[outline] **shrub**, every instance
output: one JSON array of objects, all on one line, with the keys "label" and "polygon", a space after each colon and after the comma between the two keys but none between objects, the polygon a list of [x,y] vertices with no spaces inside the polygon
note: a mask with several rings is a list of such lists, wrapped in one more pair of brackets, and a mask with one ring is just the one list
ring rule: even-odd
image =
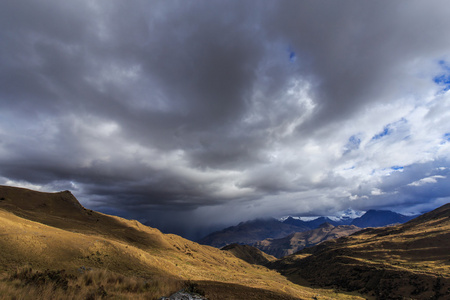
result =
[{"label": "shrub", "polygon": [[185,292],[196,294],[203,296],[205,296],[205,291],[199,288],[197,283],[192,282],[192,281],[189,280],[185,282],[184,289]]}]

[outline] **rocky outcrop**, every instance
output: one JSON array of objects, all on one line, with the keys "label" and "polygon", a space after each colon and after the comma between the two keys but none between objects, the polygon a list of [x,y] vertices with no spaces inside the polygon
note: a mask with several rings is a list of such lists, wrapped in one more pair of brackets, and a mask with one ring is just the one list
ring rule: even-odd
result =
[{"label": "rocky outcrop", "polygon": [[158,300],[206,300],[208,299],[198,294],[185,292],[186,291],[182,290],[175,293],[169,297],[163,297]]}]

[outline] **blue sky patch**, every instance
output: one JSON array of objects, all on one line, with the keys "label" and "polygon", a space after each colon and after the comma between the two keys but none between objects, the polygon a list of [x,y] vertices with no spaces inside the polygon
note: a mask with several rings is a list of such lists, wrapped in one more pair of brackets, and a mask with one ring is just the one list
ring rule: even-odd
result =
[{"label": "blue sky patch", "polygon": [[436,84],[442,87],[441,91],[444,92],[450,90],[450,65],[446,62],[442,60],[438,62],[439,63],[444,72],[434,77],[433,80]]},{"label": "blue sky patch", "polygon": [[450,141],[450,133],[445,133],[444,136],[444,138],[446,141]]},{"label": "blue sky patch", "polygon": [[399,135],[399,138],[407,138],[411,135],[409,133],[408,120],[404,118],[401,118],[401,119],[392,123],[385,125],[383,129],[380,133],[376,134],[372,137],[371,141],[378,140],[385,136],[389,135],[395,132]]},{"label": "blue sky patch", "polygon": [[450,75],[442,75],[434,78],[434,82],[439,85],[442,86],[442,91],[446,91],[450,90]]},{"label": "blue sky patch", "polygon": [[388,125],[384,127],[383,131],[377,134],[372,137],[372,140],[377,140],[385,136],[390,134],[392,132],[389,125]]},{"label": "blue sky patch", "polygon": [[404,167],[400,166],[392,166],[391,169],[395,171],[403,171]]},{"label": "blue sky patch", "polygon": [[286,50],[287,50],[287,54],[289,55],[289,60],[291,63],[296,62],[297,58],[297,55],[295,49],[294,51],[290,45],[289,45]]},{"label": "blue sky patch", "polygon": [[440,60],[439,62],[439,66],[440,64],[442,68],[449,72],[450,72],[450,64],[448,63],[444,60]]},{"label": "blue sky patch", "polygon": [[289,59],[291,62],[295,62],[296,60],[296,53],[294,51],[290,51],[289,54]]},{"label": "blue sky patch", "polygon": [[347,143],[344,147],[344,154],[346,154],[350,152],[359,148],[361,141],[362,140],[355,135],[352,135],[349,139]]}]

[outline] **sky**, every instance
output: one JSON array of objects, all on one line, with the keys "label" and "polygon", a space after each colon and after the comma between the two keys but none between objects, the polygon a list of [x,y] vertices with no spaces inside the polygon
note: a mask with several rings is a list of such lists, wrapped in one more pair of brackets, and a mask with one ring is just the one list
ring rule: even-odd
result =
[{"label": "sky", "polygon": [[268,217],[330,215],[349,208],[357,210],[388,209],[407,214],[428,211],[449,202],[450,194],[450,8],[447,1],[358,1],[354,0],[332,1],[107,1],[8,0],[0,2],[0,184],[24,187],[44,191],[70,190],[85,207],[146,222],[161,229],[195,239],[213,230],[251,219]]}]

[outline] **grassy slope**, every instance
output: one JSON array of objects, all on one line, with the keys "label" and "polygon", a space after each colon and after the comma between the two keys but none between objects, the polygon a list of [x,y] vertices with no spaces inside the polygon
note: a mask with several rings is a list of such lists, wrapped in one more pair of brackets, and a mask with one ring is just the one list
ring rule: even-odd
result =
[{"label": "grassy slope", "polygon": [[200,245],[175,235],[166,235],[157,230],[143,225],[138,222],[102,214],[84,209],[69,192],[51,193],[43,193],[22,189],[0,186],[0,258],[0,271],[6,271],[18,266],[29,265],[38,270],[51,269],[59,270],[64,269],[70,273],[75,273],[82,266],[99,270],[103,269],[129,276],[139,276],[143,278],[170,278],[203,282],[213,282],[243,287],[242,294],[250,287],[265,293],[269,291],[281,295],[288,295],[299,298],[310,298],[317,294],[322,294],[323,298],[346,297],[319,290],[314,290],[293,284],[277,273],[260,266],[253,266],[224,251],[212,247]]},{"label": "grassy slope", "polygon": [[325,243],[284,258],[272,264],[271,267],[279,270],[295,282],[301,282],[306,279],[310,282],[322,286],[330,286],[335,285],[351,290],[357,290],[381,299],[386,298],[395,299],[405,297],[416,299],[441,299],[450,298],[450,203],[440,208],[402,225],[383,228],[367,229],[345,238],[332,242]]},{"label": "grassy slope", "polygon": [[252,246],[246,245],[234,244],[230,244],[220,249],[226,251],[243,260],[251,264],[263,265],[269,262],[277,260],[271,255],[267,254],[256,248]]}]

